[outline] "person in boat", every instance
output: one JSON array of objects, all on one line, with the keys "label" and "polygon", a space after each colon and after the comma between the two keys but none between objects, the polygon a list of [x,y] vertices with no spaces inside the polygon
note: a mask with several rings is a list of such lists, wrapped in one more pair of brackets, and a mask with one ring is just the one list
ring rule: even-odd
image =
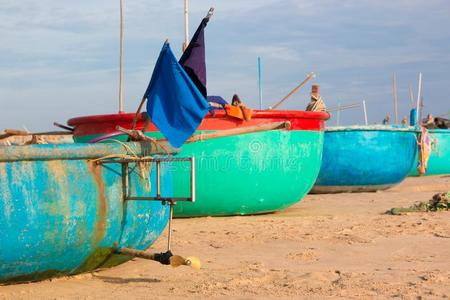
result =
[{"label": "person in boat", "polygon": [[309,103],[306,108],[306,111],[311,111],[326,112],[326,107],[324,102],[321,96],[320,95],[320,86],[318,85],[312,85],[311,94],[311,99]]},{"label": "person in boat", "polygon": [[390,123],[390,118],[388,114],[383,120],[382,123],[384,125],[389,125]]},{"label": "person in boat", "polygon": [[253,112],[251,109],[247,108],[243,102],[237,94],[234,94],[232,98],[231,105],[231,107],[228,107],[227,112],[228,115],[242,119],[246,120],[247,121],[251,120]]},{"label": "person in boat", "polygon": [[427,118],[423,120],[422,124],[425,128],[429,129],[433,129],[437,128],[433,115],[430,112],[427,116]]},{"label": "person in boat", "polygon": [[230,105],[237,106],[242,106],[244,105],[240,98],[237,94],[234,94],[232,98],[232,102],[231,102],[232,104]]},{"label": "person in boat", "polygon": [[408,120],[407,116],[404,116],[401,121],[401,124],[405,126],[408,125]]}]

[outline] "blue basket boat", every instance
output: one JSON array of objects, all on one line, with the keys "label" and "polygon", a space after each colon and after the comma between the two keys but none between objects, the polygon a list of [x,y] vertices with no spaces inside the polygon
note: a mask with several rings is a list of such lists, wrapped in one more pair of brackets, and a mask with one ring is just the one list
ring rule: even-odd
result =
[{"label": "blue basket boat", "polygon": [[[170,162],[164,163],[158,160],[164,159],[156,147],[141,143],[126,143],[120,144],[106,143],[93,145],[84,144],[12,146],[0,147],[0,282],[6,283],[40,280],[51,277],[74,274],[114,265],[127,261],[131,257],[117,254],[115,250],[125,247],[141,250],[147,249],[161,234],[169,219],[169,206],[157,201],[125,201],[129,195],[151,197],[158,192],[165,197],[173,195]],[[131,153],[136,157],[151,156],[152,164],[143,169],[143,164],[120,158]],[[108,158],[109,163],[98,163],[93,159]],[[151,176],[143,176],[144,169]]]},{"label": "blue basket boat", "polygon": [[365,192],[387,189],[401,182],[408,174],[412,167],[417,150],[416,139],[417,132],[411,127],[398,127],[378,125],[372,126],[331,127],[326,129],[322,163],[318,178],[311,193]]}]

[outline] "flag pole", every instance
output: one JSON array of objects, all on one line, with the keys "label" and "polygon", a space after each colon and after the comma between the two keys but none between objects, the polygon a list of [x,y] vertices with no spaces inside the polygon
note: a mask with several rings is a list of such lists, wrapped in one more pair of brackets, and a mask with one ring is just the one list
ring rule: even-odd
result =
[{"label": "flag pole", "polygon": [[258,56],[258,77],[259,95],[259,109],[262,110],[262,88],[261,71],[261,57]]},{"label": "flag pole", "polygon": [[188,0],[184,0],[184,14],[185,32],[185,40],[183,44],[183,52],[186,50],[189,44],[189,25],[188,6]]},{"label": "flag pole", "polygon": [[120,0],[120,63],[119,90],[119,113],[123,113],[123,0]]}]

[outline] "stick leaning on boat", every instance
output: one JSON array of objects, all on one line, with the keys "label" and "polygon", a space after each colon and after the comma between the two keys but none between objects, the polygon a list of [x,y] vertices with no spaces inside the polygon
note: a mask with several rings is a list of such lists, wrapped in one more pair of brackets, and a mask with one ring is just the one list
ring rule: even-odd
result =
[{"label": "stick leaning on boat", "polygon": [[[274,130],[286,130],[291,127],[291,123],[288,121],[284,121],[280,122],[276,122],[256,125],[252,126],[242,127],[230,129],[207,133],[193,134],[185,143],[192,143],[200,141],[218,138],[236,135],[253,133]],[[123,128],[117,125],[115,129],[121,132],[127,134],[134,139],[140,140],[151,139],[145,136],[142,131],[136,130],[130,130]],[[166,139],[158,139],[154,142],[161,142],[166,141]],[[97,141],[101,141],[98,138]]]}]

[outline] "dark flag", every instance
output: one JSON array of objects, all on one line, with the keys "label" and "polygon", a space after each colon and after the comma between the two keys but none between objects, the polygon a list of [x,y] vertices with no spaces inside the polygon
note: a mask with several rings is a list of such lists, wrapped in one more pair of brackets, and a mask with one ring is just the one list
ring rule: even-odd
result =
[{"label": "dark flag", "polygon": [[212,14],[212,9],[210,12],[201,22],[190,42],[187,48],[180,59],[179,62],[183,67],[186,72],[202,94],[205,98],[207,96],[206,81],[206,72],[205,51],[204,30]]},{"label": "dark flag", "polygon": [[153,72],[151,80],[144,96],[147,100],[147,114],[153,122],[167,139],[171,145],[177,148],[181,146],[196,130],[209,110],[209,106],[205,98],[199,91],[183,68],[177,61],[170,48],[169,44],[165,43],[162,49]]}]

